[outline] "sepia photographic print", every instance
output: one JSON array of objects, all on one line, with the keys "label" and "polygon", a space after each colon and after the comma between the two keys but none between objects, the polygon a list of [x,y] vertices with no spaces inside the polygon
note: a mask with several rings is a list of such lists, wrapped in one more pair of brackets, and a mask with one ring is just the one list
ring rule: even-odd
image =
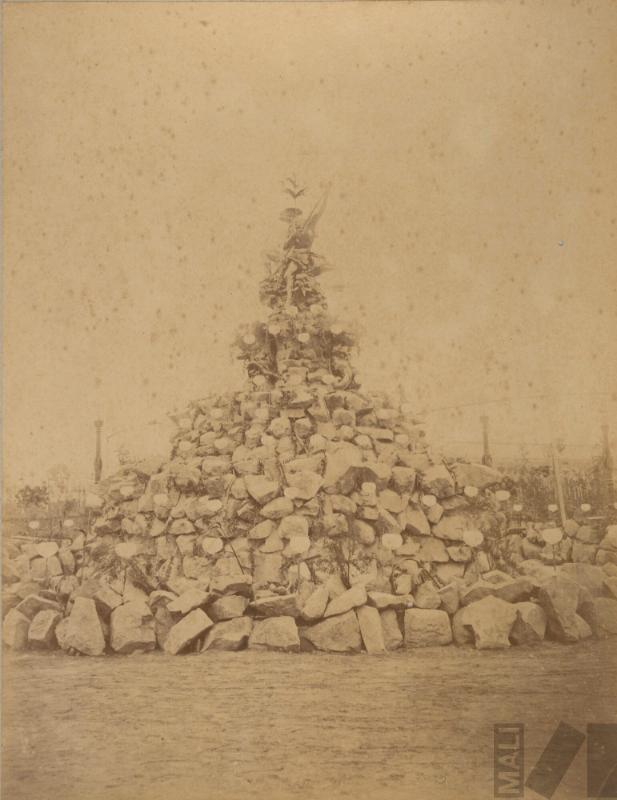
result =
[{"label": "sepia photographic print", "polygon": [[3,231],[2,800],[603,800],[617,795],[617,4],[609,0],[466,2],[16,0],[2,3]]}]

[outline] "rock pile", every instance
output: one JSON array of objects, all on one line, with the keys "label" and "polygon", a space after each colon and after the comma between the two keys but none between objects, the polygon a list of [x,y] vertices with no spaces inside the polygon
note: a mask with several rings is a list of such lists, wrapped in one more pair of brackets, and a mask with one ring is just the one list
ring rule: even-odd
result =
[{"label": "rock pile", "polygon": [[[4,641],[14,649],[55,647],[87,655],[144,652],[159,648],[173,655],[190,651],[257,649],[384,653],[404,645],[412,647],[472,642],[480,649],[539,641],[547,634],[566,641],[613,632],[611,617],[617,607],[612,570],[589,566],[584,576],[549,572],[540,561],[533,576],[512,577],[496,570],[485,547],[474,548],[470,531],[481,531],[487,541],[503,522],[491,498],[503,475],[481,464],[448,464],[432,456],[421,423],[406,405],[381,393],[362,392],[350,359],[355,337],[330,317],[317,279],[324,261],[311,249],[323,202],[303,221],[297,208],[284,211],[289,230],[282,250],[274,255],[260,294],[269,311],[267,319],[240,332],[236,345],[249,379],[241,391],[198,399],[179,415],[169,461],[134,464],[102,483],[95,524],[71,540],[23,546],[6,564]],[[609,529],[601,549],[617,555],[617,536]]]}]

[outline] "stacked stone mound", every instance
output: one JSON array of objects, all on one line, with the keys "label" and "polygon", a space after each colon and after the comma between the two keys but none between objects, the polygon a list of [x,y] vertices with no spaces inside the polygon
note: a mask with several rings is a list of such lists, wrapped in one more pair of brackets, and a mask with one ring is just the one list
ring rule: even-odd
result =
[{"label": "stacked stone mound", "polygon": [[[59,553],[23,552],[9,564],[12,586],[5,598],[5,639],[12,647],[53,646],[89,655],[146,651],[159,647],[169,653],[249,647],[293,651],[303,647],[338,652],[385,652],[401,645],[418,646],[474,641],[477,647],[509,646],[510,641],[528,641],[562,631],[553,619],[553,595],[563,593],[564,576],[511,577],[495,570],[487,549],[474,552],[465,540],[470,529],[480,529],[488,542],[504,523],[490,491],[502,481],[501,473],[477,464],[448,464],[431,456],[421,424],[406,405],[380,393],[363,392],[350,362],[355,336],[330,317],[317,280],[323,261],[311,248],[320,205],[304,222],[297,209],[286,209],[284,216],[290,227],[282,250],[271,257],[271,268],[260,290],[269,316],[239,333],[236,345],[249,377],[243,390],[196,400],[179,416],[169,461],[129,466],[100,485],[100,507],[91,529],[60,545]],[[587,608],[598,604],[597,593],[568,599],[567,641]],[[609,574],[601,570],[601,601],[609,611],[616,602]],[[557,580],[559,589],[539,588],[544,580]]]}]

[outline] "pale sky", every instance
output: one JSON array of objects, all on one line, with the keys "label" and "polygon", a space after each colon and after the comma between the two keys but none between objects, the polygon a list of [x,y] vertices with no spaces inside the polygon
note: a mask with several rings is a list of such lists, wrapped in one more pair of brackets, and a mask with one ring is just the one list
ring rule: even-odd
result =
[{"label": "pale sky", "polygon": [[[426,410],[432,438],[445,443],[480,439],[478,416],[486,409],[496,441],[543,442],[557,436],[582,445],[596,442],[603,419],[617,432],[617,281],[615,270],[617,199],[617,3],[391,3],[370,4],[20,3],[4,4],[4,356],[4,466],[6,481],[39,480],[52,464],[66,463],[77,477],[91,475],[95,417],[105,420],[105,467],[112,468],[115,450],[122,442],[137,453],[167,452],[165,413],[213,389],[240,388],[243,376],[228,354],[235,327],[264,313],[256,301],[264,250],[281,242],[282,179],[295,172],[315,193],[330,180],[333,193],[314,245],[333,265],[323,282],[342,320],[360,320],[364,329],[358,363],[366,388],[404,387],[409,400]],[[484,407],[467,404],[506,399]]]}]

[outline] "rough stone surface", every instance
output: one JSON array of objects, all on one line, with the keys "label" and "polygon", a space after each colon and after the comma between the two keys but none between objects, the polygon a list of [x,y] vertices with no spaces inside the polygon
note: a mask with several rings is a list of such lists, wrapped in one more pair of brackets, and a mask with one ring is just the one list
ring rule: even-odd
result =
[{"label": "rough stone surface", "polygon": [[414,604],[416,608],[423,609],[438,609],[441,605],[441,598],[437,589],[431,580],[426,582],[417,587],[414,593]]},{"label": "rough stone surface", "polygon": [[520,602],[529,599],[534,589],[534,583],[526,577],[519,577],[513,578],[506,574],[495,570],[484,574],[482,579],[473,584],[467,589],[461,592],[461,605],[468,605],[490,595],[510,603]]},{"label": "rough stone surface", "polygon": [[360,652],[362,645],[362,641],[358,619],[353,610],[348,612],[322,621],[310,627],[302,628],[302,638],[310,643],[315,649],[331,652],[345,653]]},{"label": "rough stone surface", "polygon": [[39,595],[30,594],[23,599],[16,607],[19,612],[30,619],[33,619],[41,610],[50,610],[60,612],[62,609],[59,603]]},{"label": "rough stone surface", "polygon": [[516,619],[510,633],[510,641],[514,644],[518,645],[529,644],[534,644],[544,639],[546,630],[547,623],[546,614],[540,605],[530,602],[522,602],[514,605],[517,613]]},{"label": "rough stone surface", "polygon": [[169,631],[165,641],[164,648],[165,652],[174,655],[178,654],[213,625],[212,621],[201,608],[195,608],[172,627]]},{"label": "rough stone surface", "polygon": [[252,614],[256,617],[296,617],[300,615],[300,610],[299,605],[300,599],[296,593],[285,595],[273,595],[260,598],[253,601],[249,608]]},{"label": "rough stone surface", "polygon": [[384,642],[387,651],[393,651],[403,646],[403,638],[398,619],[396,609],[388,608],[380,612]]},{"label": "rough stone surface", "polygon": [[481,464],[471,463],[458,463],[453,465],[452,470],[455,476],[456,482],[459,487],[472,486],[481,489],[500,483],[503,479],[503,475],[497,470]]},{"label": "rough stone surface", "polygon": [[55,634],[55,629],[58,623],[62,618],[60,612],[49,609],[40,611],[37,613],[30,624],[28,632],[28,645],[35,649],[51,649],[56,646],[57,642]]},{"label": "rough stone surface", "polygon": [[211,650],[216,651],[239,651],[247,647],[249,637],[253,627],[253,621],[248,617],[237,617],[215,624],[207,633],[202,652]]},{"label": "rough stone surface", "polygon": [[460,610],[457,615],[459,618],[457,622],[472,630],[476,649],[495,649],[506,648],[510,646],[509,636],[517,617],[517,611],[515,606],[494,596],[487,596],[482,599],[474,602]]},{"label": "rough stone surface", "polygon": [[187,614],[194,609],[199,608],[206,605],[210,597],[209,593],[197,588],[191,588],[184,592],[177,598],[169,603],[167,607],[171,613],[182,614]]},{"label": "rough stone surface", "polygon": [[565,642],[575,642],[579,640],[579,632],[576,617],[579,599],[579,587],[574,581],[562,576],[554,576],[541,581],[537,594],[538,600],[545,611],[547,616],[547,636]]},{"label": "rough stone surface", "polygon": [[402,610],[413,605],[413,598],[389,593],[374,591],[368,591],[368,603],[381,611],[390,608]]},{"label": "rough stone surface", "polygon": [[599,638],[605,638],[612,635],[617,635],[617,600],[611,598],[597,597],[589,597],[581,603],[577,613],[587,622],[595,636]]},{"label": "rough stone surface", "polygon": [[376,608],[368,606],[363,606],[355,609],[363,642],[367,653],[372,654],[386,653],[386,649],[383,632],[382,624],[379,612]]},{"label": "rough stone surface", "polygon": [[56,635],[60,647],[64,650],[73,649],[85,655],[94,656],[103,655],[105,648],[105,640],[101,623],[97,613],[94,600],[83,597],[76,597],[69,617],[59,622],[56,628]]},{"label": "rough stone surface", "polygon": [[278,616],[256,621],[249,637],[248,647],[252,649],[263,649],[290,652],[297,652],[300,648],[300,642],[299,635],[295,620],[292,616]]},{"label": "rough stone surface", "polygon": [[320,585],[313,590],[302,607],[301,612],[301,617],[308,622],[315,621],[322,618],[325,612],[329,599],[329,593],[326,586]]},{"label": "rough stone surface", "polygon": [[154,649],[156,645],[156,639],[154,625],[154,619],[150,608],[145,602],[139,600],[130,602],[118,607],[112,612],[110,622],[110,645],[115,652],[123,654],[138,652],[146,652]]},{"label": "rough stone surface", "polygon": [[362,585],[356,585],[341,594],[329,603],[324,614],[326,618],[338,615],[344,614],[352,609],[366,604],[368,598],[366,588]]},{"label": "rough stone surface", "polygon": [[216,600],[208,606],[207,613],[214,622],[218,622],[239,617],[243,615],[249,602],[247,597],[239,595],[224,595]]},{"label": "rough stone surface", "polygon": [[15,608],[12,608],[5,616],[3,622],[3,640],[5,644],[14,650],[23,650],[27,648],[28,642],[28,633],[31,620]]},{"label": "rough stone surface", "polygon": [[441,610],[411,608],[405,611],[404,620],[404,641],[405,647],[431,646],[440,646],[449,644],[452,640],[452,632],[448,614]]}]

